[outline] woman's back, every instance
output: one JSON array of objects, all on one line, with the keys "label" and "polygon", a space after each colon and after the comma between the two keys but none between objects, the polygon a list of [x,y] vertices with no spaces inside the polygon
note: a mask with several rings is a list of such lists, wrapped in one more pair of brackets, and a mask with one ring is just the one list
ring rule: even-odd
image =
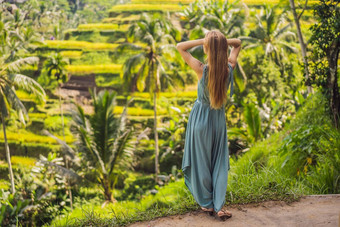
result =
[{"label": "woman's back", "polygon": [[[204,68],[202,77],[198,84],[197,93],[197,101],[206,104],[210,104],[209,95],[208,88],[207,90],[208,74],[208,69],[207,65],[204,65]],[[233,69],[229,62],[228,64],[229,68],[229,77],[228,88],[230,83],[231,83],[230,92],[230,97],[232,97],[233,93]],[[220,109],[224,109],[224,105],[223,108]]]}]

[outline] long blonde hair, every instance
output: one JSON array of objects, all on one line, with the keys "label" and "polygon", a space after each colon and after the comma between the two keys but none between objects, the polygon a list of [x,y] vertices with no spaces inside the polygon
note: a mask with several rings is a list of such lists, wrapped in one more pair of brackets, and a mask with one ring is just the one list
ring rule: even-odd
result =
[{"label": "long blonde hair", "polygon": [[228,56],[228,45],[226,37],[218,30],[212,30],[207,32],[205,36],[204,45],[206,50],[207,56],[208,70],[209,70],[207,87],[209,92],[210,106],[214,109],[218,109],[222,107],[222,105],[226,103],[227,97],[227,86],[229,77]]}]

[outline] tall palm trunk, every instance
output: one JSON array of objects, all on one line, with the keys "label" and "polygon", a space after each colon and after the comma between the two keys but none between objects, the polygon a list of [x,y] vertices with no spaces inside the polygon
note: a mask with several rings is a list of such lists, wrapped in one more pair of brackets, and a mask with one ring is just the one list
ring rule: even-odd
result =
[{"label": "tall palm trunk", "polygon": [[[288,0],[290,1],[290,5],[293,13],[295,24],[296,24],[297,32],[298,37],[301,49],[301,51],[303,59],[305,75],[306,80],[310,79],[309,78],[308,62],[307,57],[306,48],[306,44],[304,41],[301,30],[299,19],[301,18],[297,16],[294,0]],[[307,88],[307,92],[309,93],[313,93],[312,85],[311,87],[308,83]],[[306,4],[307,4],[307,0],[306,0]]]},{"label": "tall palm trunk", "polygon": [[159,166],[158,162],[159,162],[158,158],[159,154],[158,145],[158,140],[157,123],[157,116],[156,99],[156,91],[154,91],[154,129],[155,145],[155,168],[156,180],[159,173]]},{"label": "tall palm trunk", "polygon": [[4,116],[0,117],[2,118],[3,129],[5,145],[6,156],[8,164],[9,172],[10,176],[11,192],[13,195],[15,192],[14,177],[11,162],[10,152],[9,148],[6,133],[6,128]]},{"label": "tall palm trunk", "polygon": [[[61,117],[62,124],[63,138],[64,142],[66,142],[65,136],[64,123],[63,111],[62,107],[61,94],[61,86],[59,82],[58,81],[59,98],[59,102]],[[69,181],[67,179],[66,184],[67,191],[70,199],[70,205],[71,209],[73,209],[72,192],[69,185]],[[68,165],[68,161],[65,154],[64,156],[64,160],[66,169],[70,168],[69,167]]]},{"label": "tall palm trunk", "polygon": [[158,179],[157,177],[159,173],[159,156],[158,140],[157,123],[157,92],[158,87],[157,82],[158,75],[158,71],[157,68],[155,72],[155,67],[158,67],[153,63],[152,62],[151,69],[152,76],[153,78],[156,71],[156,78],[157,76],[155,83],[154,95],[153,99],[154,103],[153,107],[154,109],[154,129],[155,147],[155,177],[156,181]]},{"label": "tall palm trunk", "polygon": [[106,201],[112,202],[116,202],[116,200],[115,200],[113,195],[113,191],[110,185],[109,176],[105,175],[103,175],[103,180],[101,180],[102,185],[104,190],[104,197]]}]

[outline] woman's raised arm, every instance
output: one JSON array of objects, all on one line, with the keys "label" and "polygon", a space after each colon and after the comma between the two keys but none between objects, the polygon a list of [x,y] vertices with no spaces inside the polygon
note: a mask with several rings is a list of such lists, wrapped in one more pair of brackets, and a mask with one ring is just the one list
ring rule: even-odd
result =
[{"label": "woman's raised arm", "polygon": [[187,64],[197,73],[199,80],[200,80],[203,74],[203,66],[204,64],[197,59],[192,56],[187,50],[195,46],[202,45],[203,45],[204,39],[198,39],[196,40],[192,40],[178,43],[176,46],[177,49]]},{"label": "woman's raised arm", "polygon": [[241,48],[241,40],[239,39],[227,39],[228,45],[232,46],[232,48],[229,56],[228,61],[231,65],[233,69],[234,69],[237,63],[237,58]]}]

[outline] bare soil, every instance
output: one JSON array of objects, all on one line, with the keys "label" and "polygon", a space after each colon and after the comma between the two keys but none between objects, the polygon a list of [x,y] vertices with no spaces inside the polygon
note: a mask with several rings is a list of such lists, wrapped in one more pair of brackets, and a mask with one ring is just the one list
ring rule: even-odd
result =
[{"label": "bare soil", "polygon": [[225,208],[232,212],[232,217],[222,222],[218,217],[212,216],[200,210],[191,212],[181,215],[170,216],[144,222],[138,222],[129,226],[132,227],[136,227],[140,226],[147,227],[159,227],[164,226],[168,227],[197,226],[206,226],[210,227],[227,226],[235,227],[244,226],[263,226],[314,227],[340,227],[340,194],[329,194],[325,195],[310,195],[304,196],[298,201],[289,203],[289,204],[283,201],[268,201],[254,204],[236,205],[232,205]]}]

